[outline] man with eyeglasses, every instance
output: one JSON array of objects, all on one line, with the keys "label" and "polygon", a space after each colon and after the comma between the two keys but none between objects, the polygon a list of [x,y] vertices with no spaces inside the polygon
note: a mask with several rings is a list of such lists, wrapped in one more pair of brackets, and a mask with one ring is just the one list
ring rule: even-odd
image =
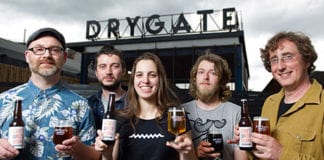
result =
[{"label": "man with eyeglasses", "polygon": [[41,55],[45,54],[46,50],[48,50],[50,54],[55,55],[61,54],[63,52],[63,48],[62,47],[54,46],[52,47],[47,48],[43,47],[38,47],[28,48],[27,50],[31,51],[36,55]]},{"label": "man with eyeglasses", "polygon": [[302,33],[298,32],[279,32],[269,40],[264,49],[261,49],[261,57],[267,71],[271,72],[275,80],[277,80],[282,87],[281,91],[267,98],[263,106],[261,116],[268,117],[270,121],[271,136],[257,133],[252,133],[252,141],[256,144],[256,148],[252,153],[257,157],[261,159],[270,159],[274,160],[279,159],[298,159],[317,160],[324,159],[324,92],[321,84],[317,80],[310,78],[310,74],[315,68],[314,62],[317,60],[317,54],[313,46],[309,37]]},{"label": "man with eyeglasses", "polygon": [[[42,28],[33,33],[27,41],[27,48],[25,52],[25,59],[29,66],[31,72],[31,76],[28,82],[0,94],[0,128],[2,132],[0,142],[0,159],[26,159],[30,160],[35,159],[57,159],[58,152],[66,153],[71,156],[63,159],[98,159],[100,154],[90,146],[94,143],[96,134],[95,131],[94,118],[86,99],[65,88],[60,80],[60,76],[62,68],[66,61],[67,55],[64,35],[52,28]],[[24,136],[25,148],[19,151],[12,146],[8,141],[8,128],[10,123],[13,118],[13,112],[14,108],[12,104],[17,97],[23,98],[22,109],[22,116],[25,124],[24,129]],[[68,119],[72,121],[72,126],[74,130],[74,135],[71,139],[64,140],[62,144],[55,145],[52,140],[54,131],[54,125],[60,119]]]}]

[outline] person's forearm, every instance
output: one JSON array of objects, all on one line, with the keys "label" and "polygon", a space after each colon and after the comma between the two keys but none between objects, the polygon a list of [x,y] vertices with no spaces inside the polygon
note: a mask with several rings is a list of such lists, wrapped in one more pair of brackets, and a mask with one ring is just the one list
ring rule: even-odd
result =
[{"label": "person's forearm", "polygon": [[75,149],[72,154],[72,157],[76,160],[86,160],[84,159],[91,160],[100,160],[101,158],[101,153],[95,150],[93,146],[88,146],[83,144],[79,144],[76,151]]},{"label": "person's forearm", "polygon": [[196,155],[194,150],[193,152],[193,148],[190,152],[189,150],[189,153],[185,154],[183,153],[179,153],[180,160],[198,160],[197,156]]},{"label": "person's forearm", "polygon": [[234,151],[234,159],[237,160],[248,160],[249,159],[248,156],[248,152],[243,150],[240,150],[238,146],[235,146]]},{"label": "person's forearm", "polygon": [[102,156],[102,160],[113,160],[112,155],[111,153],[103,153]]},{"label": "person's forearm", "polygon": [[116,151],[117,152],[115,148],[116,148],[116,145],[112,147],[111,146],[107,146],[109,147],[105,149],[101,152],[102,156],[102,160],[117,160],[117,155]]}]

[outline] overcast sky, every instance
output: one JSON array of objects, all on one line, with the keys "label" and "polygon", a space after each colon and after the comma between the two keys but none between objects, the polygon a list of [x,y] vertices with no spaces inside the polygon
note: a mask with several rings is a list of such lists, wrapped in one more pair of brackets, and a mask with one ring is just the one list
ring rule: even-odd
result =
[{"label": "overcast sky", "polygon": [[207,9],[220,10],[224,8],[235,7],[237,11],[242,12],[243,26],[247,51],[250,72],[249,89],[256,91],[261,91],[266,85],[272,77],[264,68],[259,57],[259,48],[263,48],[267,40],[275,33],[281,31],[301,31],[310,36],[317,51],[319,57],[315,64],[318,70],[324,71],[324,28],[324,23],[323,19],[324,13],[324,1],[320,0],[91,0],[87,1],[77,0],[1,0],[0,5],[0,37],[9,40],[19,42],[23,42],[25,28],[27,37],[34,31],[42,27],[54,27],[64,34],[67,42],[74,42],[85,41],[86,23],[87,20],[95,20],[99,21],[111,18],[122,19],[126,17],[145,16],[149,16],[153,14],[172,14],[184,12],[194,12]]}]

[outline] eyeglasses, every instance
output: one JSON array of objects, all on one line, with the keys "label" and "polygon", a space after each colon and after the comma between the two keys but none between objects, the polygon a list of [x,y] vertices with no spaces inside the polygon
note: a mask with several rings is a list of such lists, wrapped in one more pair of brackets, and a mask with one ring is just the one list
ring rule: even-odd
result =
[{"label": "eyeglasses", "polygon": [[274,57],[269,60],[269,64],[272,66],[274,66],[278,64],[280,60],[281,61],[284,63],[289,63],[293,61],[295,56],[296,56],[296,54],[288,53],[289,54],[285,54],[280,57],[282,58]]},{"label": "eyeglasses", "polygon": [[41,55],[45,54],[45,53],[47,49],[51,55],[57,55],[62,53],[63,52],[63,48],[61,47],[53,46],[55,47],[47,47],[49,48],[43,47],[36,47],[28,48],[29,51],[31,51],[36,55]]}]

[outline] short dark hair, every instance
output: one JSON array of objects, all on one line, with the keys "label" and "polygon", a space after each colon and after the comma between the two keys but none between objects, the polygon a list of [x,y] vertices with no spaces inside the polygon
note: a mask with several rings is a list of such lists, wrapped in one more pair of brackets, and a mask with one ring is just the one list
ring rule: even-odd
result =
[{"label": "short dark hair", "polygon": [[111,54],[118,56],[121,61],[122,68],[125,72],[126,70],[126,66],[124,56],[122,52],[120,50],[116,49],[115,48],[115,47],[109,44],[107,44],[103,46],[99,51],[96,56],[94,63],[93,69],[96,70],[96,68],[98,61],[98,57],[102,55],[106,55]]}]

